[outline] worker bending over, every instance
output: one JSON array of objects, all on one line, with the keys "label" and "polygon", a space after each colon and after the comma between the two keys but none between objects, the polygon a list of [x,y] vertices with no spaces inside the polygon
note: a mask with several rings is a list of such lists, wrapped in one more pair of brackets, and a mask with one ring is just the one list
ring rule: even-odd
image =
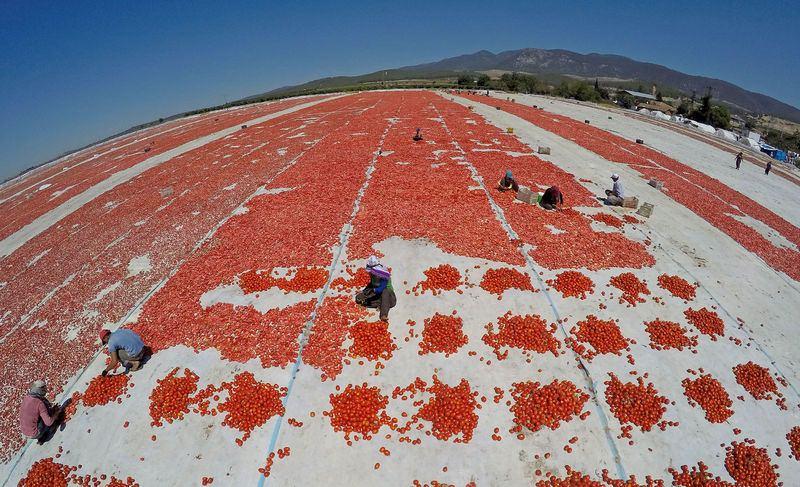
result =
[{"label": "worker bending over", "polygon": [[103,344],[106,345],[111,358],[111,361],[101,374],[104,376],[116,369],[120,363],[128,370],[135,371],[139,369],[144,358],[145,350],[145,346],[139,335],[128,329],[119,329],[113,332],[103,328],[100,333],[100,338]]},{"label": "worker bending over", "polygon": [[63,409],[57,405],[52,405],[46,397],[47,391],[47,387],[45,382],[41,380],[33,382],[27,395],[23,398],[19,415],[20,427],[23,434],[28,437],[33,439],[37,439],[39,444],[42,444],[51,438],[57,427],[61,419]]},{"label": "worker bending over", "polygon": [[396,305],[396,296],[393,290],[390,273],[388,269],[380,263],[375,256],[370,256],[366,265],[366,269],[370,276],[370,282],[361,292],[357,294],[355,299],[357,304],[367,307],[380,309],[380,319],[383,321],[388,321],[388,311]]},{"label": "worker bending over", "polygon": [[557,186],[550,186],[544,193],[540,202],[541,206],[547,210],[555,210],[558,205],[563,205],[563,195],[560,190]]},{"label": "worker bending over", "polygon": [[611,190],[605,190],[606,198],[605,202],[609,205],[616,206],[621,206],[623,202],[624,196],[624,190],[620,181],[619,180],[619,175],[615,173],[610,177],[613,181],[613,186]]},{"label": "worker bending over", "polygon": [[498,182],[498,189],[501,191],[506,191],[512,188],[515,192],[519,192],[519,186],[512,174],[512,170],[507,170],[504,177]]}]

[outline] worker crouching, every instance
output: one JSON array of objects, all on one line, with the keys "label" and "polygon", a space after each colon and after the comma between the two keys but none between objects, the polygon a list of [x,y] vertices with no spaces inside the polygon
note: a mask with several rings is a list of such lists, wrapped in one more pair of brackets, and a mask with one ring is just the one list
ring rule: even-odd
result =
[{"label": "worker crouching", "polygon": [[606,197],[604,202],[608,205],[617,206],[622,206],[625,195],[624,197],[624,190],[622,185],[619,179],[619,175],[615,173],[616,174],[612,174],[611,178],[613,182],[613,186],[611,190],[605,190]]},{"label": "worker crouching", "polygon": [[540,204],[544,209],[549,210],[556,210],[558,205],[563,205],[564,201],[562,192],[560,190],[557,186],[550,186],[544,193],[541,199]]},{"label": "worker crouching", "polygon": [[119,329],[113,332],[103,329],[100,333],[100,338],[103,344],[107,346],[111,360],[107,367],[103,370],[102,375],[105,376],[110,372],[116,369],[120,363],[128,370],[135,371],[139,369],[145,358],[146,348],[140,337],[134,332],[128,329]]},{"label": "worker crouching", "polygon": [[21,431],[26,436],[33,439],[37,439],[39,444],[42,444],[50,439],[61,421],[63,410],[59,405],[52,405],[46,397],[47,391],[47,387],[45,382],[41,380],[33,382],[27,395],[23,398],[20,410],[19,418]]},{"label": "worker crouching", "polygon": [[507,170],[504,177],[499,180],[498,185],[498,189],[501,191],[506,191],[512,189],[516,192],[520,191],[519,190],[519,186],[513,175],[511,170]]},{"label": "worker crouching", "polygon": [[355,299],[357,304],[371,308],[378,308],[380,311],[380,319],[383,321],[388,321],[388,311],[396,305],[396,296],[393,290],[390,271],[386,267],[381,264],[375,256],[370,256],[366,265],[366,269],[370,276],[370,282],[363,290],[356,295]]}]

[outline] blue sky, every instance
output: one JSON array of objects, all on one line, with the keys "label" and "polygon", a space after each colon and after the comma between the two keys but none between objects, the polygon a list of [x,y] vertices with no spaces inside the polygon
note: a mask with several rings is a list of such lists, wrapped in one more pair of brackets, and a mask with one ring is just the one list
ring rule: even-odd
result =
[{"label": "blue sky", "polygon": [[152,1],[122,2],[52,2],[4,0],[0,12],[0,179],[62,152],[156,118],[324,76],[356,74],[430,61],[485,49],[495,52],[526,47],[560,48],[582,52],[612,53],[661,64],[684,72],[720,78],[800,107],[800,9],[795,2],[681,2],[549,2],[470,2],[293,1],[271,2]]}]

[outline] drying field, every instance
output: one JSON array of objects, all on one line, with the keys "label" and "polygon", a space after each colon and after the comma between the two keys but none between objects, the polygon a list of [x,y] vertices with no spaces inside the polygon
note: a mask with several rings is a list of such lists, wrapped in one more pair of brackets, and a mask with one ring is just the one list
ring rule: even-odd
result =
[{"label": "drying field", "polygon": [[[0,187],[0,485],[458,485],[612,486],[800,485],[800,369],[796,335],[800,305],[800,189],[793,180],[769,175],[748,161],[736,172],[730,152],[668,128],[595,108],[532,96],[493,97],[423,91],[389,91],[290,99],[174,121],[92,147]],[[17,427],[17,407],[30,381],[45,378],[59,401],[70,400],[67,422],[49,443],[25,442]],[[96,335],[102,327],[131,327],[155,352],[142,371],[99,378],[107,360]],[[387,325],[351,299],[365,282],[364,261],[374,253],[391,269],[398,300]],[[549,213],[494,188],[506,168],[524,185],[538,191],[555,184],[565,193],[565,209]],[[619,173],[628,193],[655,206],[650,219],[599,201],[613,171]],[[662,192],[646,184],[651,177],[665,182]],[[537,146],[550,146],[552,155],[536,155]],[[419,127],[424,140],[410,140]]]}]

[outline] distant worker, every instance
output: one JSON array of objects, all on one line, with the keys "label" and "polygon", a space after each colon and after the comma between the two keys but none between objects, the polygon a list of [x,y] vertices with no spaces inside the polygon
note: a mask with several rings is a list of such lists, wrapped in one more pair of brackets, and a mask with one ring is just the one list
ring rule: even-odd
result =
[{"label": "distant worker", "polygon": [[620,181],[619,180],[619,175],[615,173],[610,177],[614,182],[611,190],[605,190],[606,198],[606,204],[614,206],[621,206],[623,202],[624,196],[624,190]]},{"label": "distant worker", "polygon": [[46,397],[47,391],[47,387],[45,382],[41,380],[36,380],[30,387],[28,394],[23,398],[19,415],[20,427],[23,434],[30,438],[39,440],[38,443],[42,444],[51,438],[59,423],[63,411],[61,407],[52,405]]},{"label": "distant worker", "polygon": [[555,210],[558,205],[563,205],[563,194],[557,186],[550,186],[544,193],[540,202],[541,206],[547,210]]},{"label": "distant worker", "polygon": [[100,338],[103,344],[106,345],[111,358],[111,361],[101,374],[104,376],[116,369],[120,363],[128,370],[135,371],[140,368],[145,352],[145,345],[139,336],[134,332],[128,329],[119,329],[113,332],[103,328],[100,333]]},{"label": "distant worker", "polygon": [[380,319],[383,321],[388,321],[388,311],[396,305],[396,296],[393,290],[390,271],[378,261],[374,255],[369,257],[365,268],[370,275],[370,282],[361,292],[357,294],[355,299],[357,304],[371,308],[378,308],[380,312]]},{"label": "distant worker", "polygon": [[415,135],[413,136],[413,140],[416,141],[421,141],[423,138],[421,134],[421,128],[417,128],[416,131]]},{"label": "distant worker", "polygon": [[743,159],[743,152],[740,151],[736,156],[735,163],[737,171],[738,170],[740,169],[740,166]]},{"label": "distant worker", "polygon": [[512,188],[515,192],[519,192],[519,186],[517,182],[514,178],[511,170],[507,170],[504,177],[498,182],[498,189],[501,191],[506,191]]},{"label": "distant worker", "polygon": [[765,175],[768,175],[772,167],[772,165],[771,161],[768,161],[766,166],[765,169]]}]

